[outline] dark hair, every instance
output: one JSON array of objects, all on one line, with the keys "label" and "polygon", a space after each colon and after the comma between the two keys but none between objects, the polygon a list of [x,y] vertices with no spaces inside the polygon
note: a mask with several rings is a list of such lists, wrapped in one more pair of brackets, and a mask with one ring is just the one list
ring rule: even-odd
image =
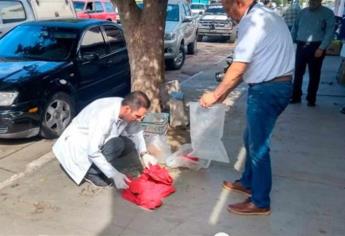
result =
[{"label": "dark hair", "polygon": [[124,106],[126,105],[131,107],[132,109],[137,110],[141,108],[149,109],[151,105],[151,103],[149,99],[145,93],[140,91],[134,91],[124,97],[121,104]]}]

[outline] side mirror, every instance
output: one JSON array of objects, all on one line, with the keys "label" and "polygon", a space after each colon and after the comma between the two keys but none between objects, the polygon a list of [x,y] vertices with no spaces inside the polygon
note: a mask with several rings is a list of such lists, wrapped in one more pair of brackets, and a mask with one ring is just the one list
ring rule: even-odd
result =
[{"label": "side mirror", "polygon": [[184,23],[188,23],[193,21],[193,17],[189,16],[185,16],[185,17],[182,22]]}]

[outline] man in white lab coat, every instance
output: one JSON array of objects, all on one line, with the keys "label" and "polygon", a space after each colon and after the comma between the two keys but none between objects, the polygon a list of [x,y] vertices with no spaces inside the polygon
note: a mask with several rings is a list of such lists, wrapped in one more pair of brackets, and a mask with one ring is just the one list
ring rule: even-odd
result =
[{"label": "man in white lab coat", "polygon": [[99,99],[93,102],[86,107],[78,114],[53,146],[53,151],[56,157],[65,171],[78,185],[84,180],[91,182],[98,186],[107,186],[113,182],[118,189],[123,189],[128,187],[127,183],[130,181],[125,175],[117,170],[114,163],[119,158],[125,155],[130,151],[131,147],[135,148],[142,159],[145,166],[157,163],[156,159],[147,152],[146,146],[142,131],[138,122],[142,120],[150,106],[150,102],[145,93],[139,91],[135,91],[123,98],[116,97]]}]

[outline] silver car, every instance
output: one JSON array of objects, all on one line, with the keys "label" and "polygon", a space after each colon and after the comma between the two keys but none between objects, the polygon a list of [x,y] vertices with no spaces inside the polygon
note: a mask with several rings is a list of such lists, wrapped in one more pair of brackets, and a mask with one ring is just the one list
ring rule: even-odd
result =
[{"label": "silver car", "polygon": [[186,52],[193,55],[196,51],[197,45],[197,17],[192,16],[190,8],[188,2],[184,0],[169,0],[168,2],[166,18],[165,31],[164,41],[165,53],[166,64],[169,69],[179,69],[183,66],[185,59]]}]

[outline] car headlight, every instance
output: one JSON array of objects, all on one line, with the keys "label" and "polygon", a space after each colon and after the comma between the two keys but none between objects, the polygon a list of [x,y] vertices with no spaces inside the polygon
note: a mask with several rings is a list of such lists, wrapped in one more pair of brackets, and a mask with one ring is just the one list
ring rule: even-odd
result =
[{"label": "car headlight", "polygon": [[8,106],[12,105],[14,101],[17,97],[18,96],[18,92],[14,91],[16,92],[0,92],[0,106]]},{"label": "car headlight", "polygon": [[175,37],[175,33],[165,33],[164,38],[166,40],[173,40]]}]

